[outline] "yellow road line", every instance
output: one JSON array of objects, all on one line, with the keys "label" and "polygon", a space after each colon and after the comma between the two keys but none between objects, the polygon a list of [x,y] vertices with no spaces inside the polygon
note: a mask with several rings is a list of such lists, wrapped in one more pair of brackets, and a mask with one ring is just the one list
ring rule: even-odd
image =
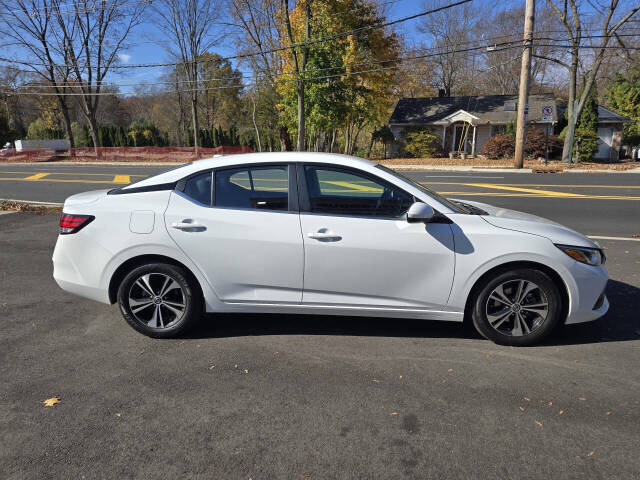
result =
[{"label": "yellow road line", "polygon": [[123,184],[127,184],[131,183],[130,175],[115,175],[113,179],[113,183]]},{"label": "yellow road line", "polygon": [[552,191],[547,190],[535,189],[512,187],[501,185],[494,184],[472,183],[468,183],[464,185],[466,185],[481,188],[485,188],[518,192],[538,194],[542,196],[559,197],[585,197],[585,195],[573,193]]},{"label": "yellow road line", "polygon": [[26,180],[23,178],[0,177],[0,181],[24,181],[41,182],[64,183],[76,183],[99,184],[114,184],[114,182],[110,180],[101,181],[99,180],[91,180],[69,179],[52,179],[48,178],[37,180]]},{"label": "yellow road line", "polygon": [[[114,174],[108,173],[93,173],[71,172],[47,172],[48,175],[64,175],[87,176],[103,176],[110,177]],[[33,172],[27,171],[8,171],[0,170],[0,174],[29,174]],[[150,175],[140,174],[129,174],[130,177],[147,177]]]},{"label": "yellow road line", "polygon": [[24,180],[38,180],[47,176],[50,173],[37,173],[28,177],[24,178]]},{"label": "yellow road line", "polygon": [[[607,188],[630,189],[640,189],[640,185],[578,185],[540,184],[520,184],[500,183],[499,185],[518,187],[544,187],[567,188]],[[419,182],[424,185],[473,185],[466,182]]]},{"label": "yellow road line", "polygon": [[373,192],[377,193],[382,192],[382,189],[360,185],[351,182],[341,181],[332,181],[322,180],[321,183],[326,183],[347,188],[348,189],[363,192]]}]

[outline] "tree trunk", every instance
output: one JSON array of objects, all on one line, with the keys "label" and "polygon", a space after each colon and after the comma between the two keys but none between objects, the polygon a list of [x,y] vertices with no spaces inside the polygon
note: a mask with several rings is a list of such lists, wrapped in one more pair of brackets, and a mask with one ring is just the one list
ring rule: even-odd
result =
[{"label": "tree trunk", "polygon": [[297,140],[296,151],[305,151],[305,118],[304,105],[305,101],[304,80],[298,78],[297,83],[297,109],[298,125]]},{"label": "tree trunk", "polygon": [[279,135],[281,147],[281,151],[291,151],[292,148],[290,135],[289,134],[288,129],[286,126],[282,126],[279,130]]},{"label": "tree trunk", "polygon": [[193,128],[194,148],[195,158],[198,159],[199,149],[199,123],[198,116],[197,97],[193,96],[192,99],[192,120]]},{"label": "tree trunk", "polygon": [[60,108],[63,116],[66,134],[69,141],[71,157],[75,156],[74,150],[75,146],[75,142],[71,125],[71,121],[68,107],[62,98],[58,97],[59,103]]},{"label": "tree trunk", "polygon": [[258,149],[259,152],[262,152],[262,148],[260,134],[256,121],[256,105],[255,98],[251,97],[252,99],[253,106],[252,113],[252,120],[256,134],[256,137]]},{"label": "tree trunk", "polygon": [[367,158],[371,158],[371,155],[372,149],[374,145],[374,132],[372,132],[369,146],[367,156]]},{"label": "tree trunk", "polygon": [[102,158],[101,145],[99,140],[97,122],[94,114],[91,113],[86,115],[89,125],[90,134],[93,142],[95,155],[96,155],[96,160],[100,160]]},{"label": "tree trunk", "polygon": [[575,132],[575,128],[577,120],[576,113],[574,110],[576,96],[578,61],[578,55],[575,50],[572,54],[571,68],[569,70],[570,75],[569,88],[569,96],[567,108],[567,113],[568,123],[563,146],[562,159],[565,163],[571,161],[573,142]]}]

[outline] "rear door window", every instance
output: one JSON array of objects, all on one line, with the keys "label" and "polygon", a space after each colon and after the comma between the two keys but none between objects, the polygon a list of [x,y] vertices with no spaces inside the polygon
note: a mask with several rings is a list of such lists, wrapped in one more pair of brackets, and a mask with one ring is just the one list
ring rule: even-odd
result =
[{"label": "rear door window", "polygon": [[212,172],[209,171],[187,179],[184,186],[183,193],[194,200],[202,204],[209,206],[211,205],[212,195]]},{"label": "rear door window", "polygon": [[271,210],[288,210],[289,192],[289,184],[288,169],[287,165],[271,166],[265,167],[243,167],[215,171],[214,205],[218,207]]}]

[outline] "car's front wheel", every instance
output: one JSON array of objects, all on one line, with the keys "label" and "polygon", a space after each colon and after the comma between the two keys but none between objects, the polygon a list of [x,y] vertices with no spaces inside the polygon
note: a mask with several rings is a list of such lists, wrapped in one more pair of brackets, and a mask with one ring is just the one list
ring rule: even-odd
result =
[{"label": "car's front wheel", "polygon": [[139,266],[128,273],[122,281],[118,290],[118,301],[123,317],[136,330],[148,336],[158,338],[167,338],[174,337],[187,331],[199,319],[202,309],[202,302],[199,291],[182,268],[175,265],[157,263]]},{"label": "car's front wheel", "polygon": [[474,325],[480,334],[486,338],[502,345],[526,346],[538,343],[552,331],[562,316],[562,297],[558,288],[552,279],[544,272],[534,269],[514,269],[485,280],[478,291],[474,303],[472,317]]}]

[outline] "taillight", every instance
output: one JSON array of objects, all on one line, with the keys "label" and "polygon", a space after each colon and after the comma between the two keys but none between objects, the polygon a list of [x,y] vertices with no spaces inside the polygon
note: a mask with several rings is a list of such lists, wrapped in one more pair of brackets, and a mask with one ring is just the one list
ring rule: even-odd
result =
[{"label": "taillight", "polygon": [[83,228],[96,218],[90,215],[80,215],[68,214],[62,213],[59,224],[59,234],[72,234],[77,232]]}]

